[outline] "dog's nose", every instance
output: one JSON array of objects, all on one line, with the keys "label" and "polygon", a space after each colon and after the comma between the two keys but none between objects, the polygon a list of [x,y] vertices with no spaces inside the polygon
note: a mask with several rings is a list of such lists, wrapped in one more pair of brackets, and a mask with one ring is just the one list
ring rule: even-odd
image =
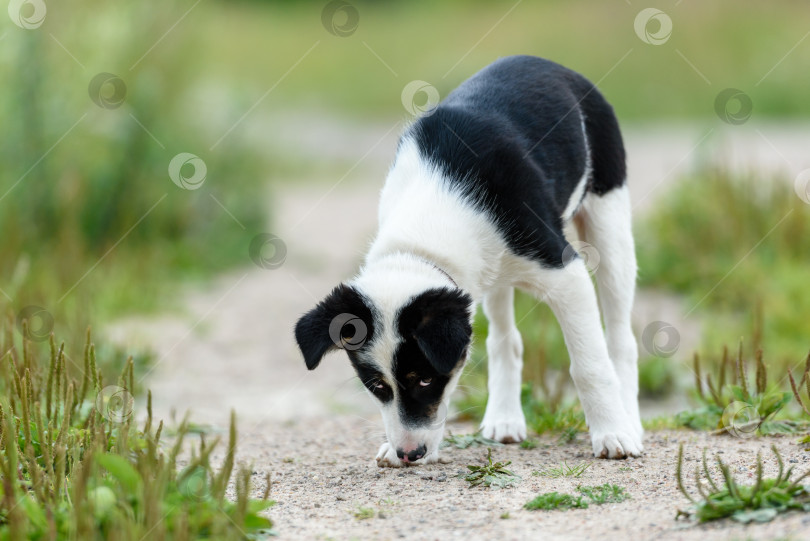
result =
[{"label": "dog's nose", "polygon": [[420,459],[425,456],[426,452],[426,445],[423,444],[418,447],[406,453],[403,449],[399,448],[397,450],[397,455],[400,460],[404,462],[414,462]]}]

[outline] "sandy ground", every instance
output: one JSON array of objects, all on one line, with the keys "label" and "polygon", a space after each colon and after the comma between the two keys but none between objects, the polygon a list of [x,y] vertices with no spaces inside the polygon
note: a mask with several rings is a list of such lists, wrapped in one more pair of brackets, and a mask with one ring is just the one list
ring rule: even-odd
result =
[{"label": "sandy ground", "polygon": [[[688,433],[649,433],[644,458],[619,462],[595,461],[578,482],[590,485],[613,481],[626,487],[634,499],[624,503],[567,512],[527,512],[520,507],[539,491],[571,491],[577,482],[532,476],[530,472],[562,462],[591,461],[585,438],[561,447],[549,440],[533,451],[511,446],[496,449],[496,458],[509,459],[524,481],[507,490],[468,489],[456,473],[483,458],[483,449],[445,450],[452,463],[397,470],[378,469],[372,459],[384,436],[374,404],[362,391],[347,361],[337,354],[325,359],[317,370],[308,373],[292,338],[293,322],[342,279],[352,276],[374,231],[377,194],[395,145],[396,131],[382,125],[371,135],[364,131],[355,153],[359,165],[339,183],[288,184],[273,197],[271,231],[285,241],[288,252],[284,265],[273,271],[250,266],[220,277],[204,290],[179,293],[175,313],[159,317],[127,318],[105,329],[108,336],[129,347],[148,347],[157,358],[146,378],[155,398],[155,414],[166,419],[172,410],[192,412],[192,420],[216,426],[225,426],[229,409],[235,409],[240,419],[239,461],[251,462],[258,473],[274,472],[273,496],[280,503],[271,512],[282,539],[337,538],[394,538],[435,539],[459,536],[472,539],[565,538],[647,539],[810,538],[810,517],[799,515],[787,516],[767,525],[745,527],[726,522],[718,526],[689,527],[674,520],[675,509],[685,504],[673,480],[677,443],[684,440],[693,456],[704,446],[721,451],[743,477],[750,476],[756,450],[768,448],[769,440],[741,440]],[[758,160],[769,171],[783,170],[795,175],[806,164],[807,129],[803,140],[786,131],[762,127],[740,142],[738,133],[728,136],[694,127],[669,131],[643,130],[627,133],[631,186],[636,212],[647,212],[680,173],[700,163],[741,154],[767,153]],[[681,347],[672,362],[688,357],[699,340],[699,321],[682,316],[688,309],[675,299],[643,291],[638,297],[634,315],[637,328],[657,320],[672,322],[681,332]],[[809,467],[808,456],[790,439],[776,441],[787,457]],[[358,506],[372,507],[383,514],[361,521],[352,516]],[[643,410],[645,415],[658,414],[663,406],[653,404]],[[783,143],[768,154],[764,138]],[[455,433],[473,432],[473,426],[452,426]],[[741,158],[733,161],[737,167],[747,167]],[[508,510],[510,519],[498,518]]]},{"label": "sandy ground", "polygon": [[[495,460],[512,460],[511,470],[523,478],[516,486],[503,489],[470,488],[462,477],[468,464],[484,464],[486,448],[444,449],[443,454],[451,463],[401,469],[379,469],[371,458],[381,438],[377,425],[351,416],[306,419],[280,428],[271,425],[248,435],[240,447],[242,455],[253,455],[258,480],[268,470],[273,476],[272,496],[280,502],[271,513],[282,539],[504,539],[680,539],[684,540],[806,538],[810,535],[810,514],[792,513],[765,525],[743,525],[729,521],[703,526],[674,518],[678,509],[687,509],[688,502],[677,489],[675,466],[679,442],[685,444],[686,467],[692,472],[704,446],[723,457],[739,480],[751,483],[757,451],[770,458],[769,444],[774,440],[786,460],[795,461],[799,472],[810,468],[810,456],[789,439],[742,440],[687,432],[659,432],[646,436],[644,458],[619,461],[593,460],[589,443],[584,434],[571,444],[559,445],[553,439],[541,438],[539,447],[527,451],[514,444],[493,449]],[[611,482],[626,488],[632,498],[625,502],[568,511],[526,511],[522,506],[539,493],[555,491],[574,494],[578,485],[598,485]],[[580,478],[553,479],[532,474],[565,462],[572,466],[584,462],[592,463]],[[361,520],[355,516],[360,507],[374,509],[375,517]],[[476,428],[470,425],[452,425],[454,433],[466,433]],[[766,460],[766,476],[776,473],[775,460]],[[265,442],[268,431],[277,437]]]}]

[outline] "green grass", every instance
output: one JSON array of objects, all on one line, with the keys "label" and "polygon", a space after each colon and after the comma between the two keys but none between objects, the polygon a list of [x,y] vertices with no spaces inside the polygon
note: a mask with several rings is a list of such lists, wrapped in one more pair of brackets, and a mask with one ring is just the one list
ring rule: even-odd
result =
[{"label": "green grass", "polygon": [[[711,368],[705,375],[699,355],[694,355],[695,393],[699,407],[678,413],[674,421],[681,426],[699,430],[710,430],[745,437],[761,434],[791,434],[806,430],[810,427],[810,423],[801,419],[801,412],[787,407],[791,400],[791,393],[768,383],[768,372],[761,349],[757,351],[752,362],[744,354],[741,342],[734,360],[729,354],[728,349],[724,347],[722,356],[719,361],[705,363]],[[754,365],[755,375],[753,384],[748,373],[751,369],[750,364]]]},{"label": "green grass", "polygon": [[503,462],[498,461],[493,463],[492,456],[492,449],[489,447],[486,459],[487,463],[483,466],[473,465],[466,465],[469,472],[463,479],[469,483],[470,487],[482,486],[487,487],[504,488],[512,485],[518,482],[522,478],[506,468],[511,464],[511,461]]},{"label": "green grass", "polygon": [[[522,2],[510,11],[514,4],[451,1],[439,3],[423,1],[375,3],[354,1],[360,18],[355,34],[342,38],[327,33],[321,24],[322,2],[224,3],[197,7],[191,20],[200,33],[210,37],[200,47],[200,55],[209,60],[208,76],[232,82],[248,105],[279,80],[315,43],[319,42],[267,99],[265,108],[323,108],[353,115],[404,115],[399,95],[407,82],[418,79],[433,83],[443,97],[474,72],[499,57],[519,53],[542,55],[574,68],[600,84],[622,120],[697,117],[717,122],[713,109],[715,95],[731,85],[745,90],[753,99],[756,116],[808,116],[810,107],[795,74],[810,62],[810,50],[798,46],[761,84],[756,84],[805,34],[802,3],[782,2],[777,10],[758,3],[727,0],[660,5],[673,21],[673,35],[667,43],[659,46],[646,45],[634,34],[633,23],[642,6],[592,1],[574,3]],[[713,85],[709,85],[677,52],[681,52]],[[591,43],[599,35],[599,48],[571,46]],[[259,55],[258,51],[284,51],[270,57]],[[742,56],[751,60],[745,63],[735,61]]]},{"label": "green grass", "polygon": [[495,446],[503,446],[501,443],[482,436],[479,431],[472,434],[458,435],[450,433],[444,439],[440,447],[444,448],[452,446],[458,449],[465,449],[471,447],[475,447],[484,446],[488,447]]},{"label": "green grass", "polygon": [[[251,498],[251,469],[244,466],[233,470],[237,438],[235,417],[232,413],[224,461],[218,469],[211,464],[212,451],[219,448],[220,438],[193,446],[188,443],[188,422],[181,422],[170,442],[162,443],[163,422],[156,423],[151,413],[151,394],[148,398],[145,424],[137,427],[131,392],[135,373],[130,359],[116,383],[106,381],[97,367],[94,345],[88,340],[85,350],[83,374],[78,380],[68,374],[64,347],[50,340],[50,354],[43,360],[26,340],[16,346],[13,334],[5,332],[0,365],[0,539],[115,539],[119,540],[215,538],[244,539],[269,532],[273,522],[259,513],[271,507],[269,474],[263,499]],[[232,473],[236,497],[232,502],[225,495]],[[189,463],[179,468],[181,458]]]},{"label": "green grass", "polygon": [[558,478],[569,477],[578,478],[590,467],[591,463],[584,462],[570,467],[565,461],[563,463],[556,467],[549,468],[542,471],[534,472],[534,474],[545,477],[554,478]]},{"label": "green grass", "polygon": [[538,441],[532,438],[527,438],[520,442],[520,445],[519,443],[521,449],[529,450],[534,449],[538,446]]},{"label": "green grass", "polygon": [[358,520],[366,520],[371,519],[375,517],[377,513],[375,509],[371,507],[359,506],[353,512],[354,518]]},{"label": "green grass", "polygon": [[640,398],[659,399],[665,398],[678,391],[676,363],[669,358],[653,357],[647,357],[639,360],[638,370],[639,374],[639,394]]},{"label": "green grass", "polygon": [[806,322],[796,315],[810,312],[810,292],[806,279],[806,262],[810,247],[810,208],[794,194],[792,179],[732,178],[725,173],[709,170],[677,183],[652,213],[637,223],[636,232],[641,286],[661,288],[686,296],[687,308],[704,323],[703,339],[705,348],[719,350],[729,337],[747,335],[746,350],[764,349],[775,367],[791,366],[802,359],[808,348]]},{"label": "green grass", "polygon": [[704,449],[701,465],[695,467],[694,476],[698,497],[693,497],[685,486],[683,478],[683,445],[680,445],[676,473],[680,490],[693,506],[687,511],[679,511],[678,516],[692,517],[701,522],[730,518],[740,522],[768,522],[781,513],[793,510],[810,511],[810,492],[799,482],[810,475],[810,470],[792,480],[793,466],[785,470],[783,460],[775,446],[771,446],[778,465],[778,473],[776,478],[764,478],[761,454],[757,455],[756,474],[756,481],[754,485],[739,485],[731,473],[729,467],[716,455],[717,468],[720,472],[721,481],[717,482],[711,474]]},{"label": "green grass", "polygon": [[[4,24],[0,77],[17,82],[0,99],[0,123],[16,136],[0,139],[0,239],[0,287],[16,315],[28,305],[42,306],[53,318],[53,331],[79,344],[86,326],[126,313],[168,309],[179,288],[237,264],[249,265],[248,248],[251,238],[266,226],[265,179],[274,169],[260,153],[225,140],[221,146],[209,150],[221,133],[198,125],[216,109],[194,104],[196,74],[205,68],[206,60],[198,54],[199,44],[207,39],[192,25],[179,25],[171,32],[171,43],[162,43],[134,67],[134,62],[153,46],[188,7],[184,1],[155,2],[104,4],[83,0],[69,8],[49,4],[46,27],[30,31]],[[168,170],[172,158],[182,151],[199,155],[208,167],[205,182],[198,190],[182,190],[171,181]],[[123,79],[127,94],[121,107],[107,110],[93,103],[88,83],[100,71],[109,71]],[[219,112],[235,121],[240,114],[228,115],[224,104]],[[86,24],[89,16],[103,24]]]},{"label": "green grass", "polygon": [[578,486],[577,491],[581,494],[576,496],[557,492],[552,492],[540,494],[530,501],[523,505],[526,510],[554,510],[587,509],[590,504],[599,505],[610,503],[621,503],[630,497],[624,488],[617,485],[607,483],[599,486]]},{"label": "green grass", "polygon": [[580,509],[584,509],[588,508],[588,502],[581,496],[576,496],[555,492],[551,492],[538,495],[533,499],[525,504],[524,508],[528,510],[557,510]]},{"label": "green grass", "polygon": [[576,489],[591,501],[594,505],[601,505],[609,503],[620,503],[630,498],[630,496],[623,487],[613,484],[608,483],[598,486],[580,486]]}]

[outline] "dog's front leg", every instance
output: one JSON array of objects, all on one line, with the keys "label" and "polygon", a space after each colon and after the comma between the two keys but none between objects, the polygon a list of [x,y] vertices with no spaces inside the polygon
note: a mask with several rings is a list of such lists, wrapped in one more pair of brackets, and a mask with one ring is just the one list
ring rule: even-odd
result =
[{"label": "dog's front leg", "polygon": [[521,337],[514,320],[514,289],[510,287],[496,288],[485,296],[483,304],[484,311],[489,323],[488,337],[486,342],[488,359],[488,386],[489,394],[485,413],[481,426],[482,436],[505,443],[515,443],[526,439],[526,424],[520,401],[520,395],[523,347]]},{"label": "dog's front leg", "polygon": [[571,375],[578,392],[590,431],[594,456],[604,458],[623,458],[627,456],[639,456],[643,450],[641,435],[635,428],[623,404],[620,382],[610,358],[600,320],[595,291],[583,259],[576,258],[560,270],[544,271],[547,287],[545,297],[560,323],[571,360]]}]

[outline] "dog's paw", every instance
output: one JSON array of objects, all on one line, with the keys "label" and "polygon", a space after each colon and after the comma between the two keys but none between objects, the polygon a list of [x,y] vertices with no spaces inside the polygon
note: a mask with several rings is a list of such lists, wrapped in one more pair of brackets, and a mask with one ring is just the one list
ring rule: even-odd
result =
[{"label": "dog's paw", "polygon": [[376,462],[379,467],[399,468],[406,465],[397,456],[396,451],[388,442],[384,442],[381,446],[376,456]]},{"label": "dog's paw", "polygon": [[641,438],[632,427],[627,430],[623,430],[600,432],[596,432],[592,433],[592,443],[594,456],[598,458],[605,458],[618,459],[625,458],[629,456],[636,457],[640,456],[643,452],[643,447]]},{"label": "dog's paw", "polygon": [[525,419],[521,411],[520,416],[516,415],[494,419],[492,419],[486,416],[480,426],[481,434],[483,437],[503,443],[518,443],[526,439],[527,433]]}]

